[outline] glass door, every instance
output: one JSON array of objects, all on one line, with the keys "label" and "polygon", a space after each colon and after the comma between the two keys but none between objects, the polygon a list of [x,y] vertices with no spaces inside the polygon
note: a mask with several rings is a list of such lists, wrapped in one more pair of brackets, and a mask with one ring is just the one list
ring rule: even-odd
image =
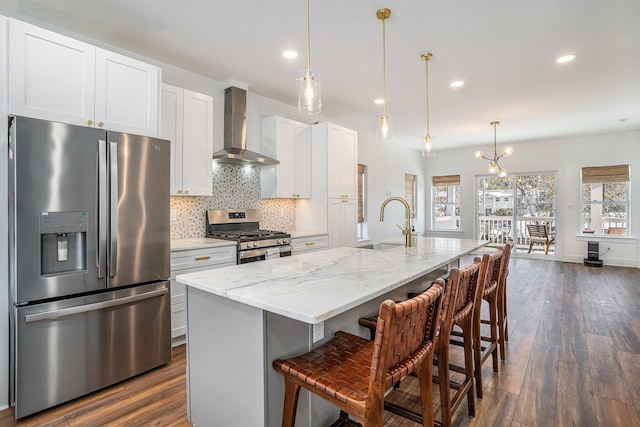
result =
[{"label": "glass door", "polygon": [[556,250],[556,223],[555,219],[556,213],[556,173],[535,173],[531,174],[516,174],[516,197],[517,203],[516,216],[516,231],[514,235],[517,242],[516,247],[516,253],[546,256],[555,256]]},{"label": "glass door", "polygon": [[513,186],[514,180],[512,176],[507,176],[501,179],[495,175],[490,175],[486,176],[479,176],[476,183],[477,193],[477,216],[478,220],[476,238],[489,241],[488,247],[496,247],[501,246],[505,243],[512,240],[514,195],[514,190]]},{"label": "glass door", "polygon": [[556,238],[557,233],[555,220],[557,200],[556,195],[557,174],[554,172],[542,173],[513,174],[503,178],[492,175],[477,177],[476,183],[477,195],[477,238],[489,241],[488,247],[497,247],[509,242],[514,244],[516,254],[549,257],[555,256]]}]

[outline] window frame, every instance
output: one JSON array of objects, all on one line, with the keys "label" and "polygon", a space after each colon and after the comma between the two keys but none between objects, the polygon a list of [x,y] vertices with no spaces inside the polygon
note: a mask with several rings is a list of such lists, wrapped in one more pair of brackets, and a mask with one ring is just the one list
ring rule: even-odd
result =
[{"label": "window frame", "polygon": [[[446,176],[432,176],[431,195],[431,201],[432,205],[431,214],[431,230],[435,231],[454,232],[462,231],[460,187],[460,175],[450,175]],[[444,205],[446,207],[452,207],[453,215],[455,226],[446,228],[436,227],[437,222],[436,207]],[[437,193],[436,188],[446,186],[447,202],[443,203],[435,201]],[[456,203],[456,195],[458,195],[458,200]]]},{"label": "window frame", "polygon": [[[580,228],[580,234],[587,236],[609,237],[614,236],[617,238],[630,236],[631,213],[630,194],[631,196],[630,173],[630,169],[629,165],[614,165],[616,166],[584,167],[581,170],[580,185],[580,208],[579,212]],[[600,206],[601,227],[603,225],[603,208],[607,205],[615,205],[624,206],[624,217],[620,218],[624,226],[614,228],[625,228],[624,233],[618,234],[609,234],[610,225],[605,229],[600,232],[593,228],[593,209],[590,209],[591,217],[589,224],[590,229],[585,228],[586,222],[585,210],[587,207]],[[605,184],[625,184],[625,192],[623,200],[604,200]],[[602,200],[585,200],[585,185],[594,185],[598,184],[602,186]]]}]

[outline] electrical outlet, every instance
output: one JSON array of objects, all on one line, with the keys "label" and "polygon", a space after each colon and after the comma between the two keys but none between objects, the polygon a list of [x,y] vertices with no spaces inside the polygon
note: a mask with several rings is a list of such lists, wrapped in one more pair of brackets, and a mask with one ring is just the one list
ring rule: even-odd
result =
[{"label": "electrical outlet", "polygon": [[313,341],[314,343],[324,338],[324,322],[320,322],[316,324],[313,324]]},{"label": "electrical outlet", "polygon": [[177,221],[177,210],[175,209],[170,209],[170,221],[174,222]]}]

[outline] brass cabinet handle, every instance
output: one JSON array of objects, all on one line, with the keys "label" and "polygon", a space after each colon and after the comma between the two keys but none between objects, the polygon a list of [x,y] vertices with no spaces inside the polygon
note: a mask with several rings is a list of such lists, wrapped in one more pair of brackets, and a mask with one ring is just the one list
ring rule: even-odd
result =
[{"label": "brass cabinet handle", "polygon": [[101,121],[98,123],[99,127],[103,127],[104,125],[105,124]]},{"label": "brass cabinet handle", "polygon": [[182,190],[178,190],[177,192],[178,194],[182,194]]},{"label": "brass cabinet handle", "polygon": [[92,120],[88,120],[87,123],[90,127],[93,123],[93,121]]},{"label": "brass cabinet handle", "polygon": [[189,190],[185,190],[185,194],[189,194]]},{"label": "brass cabinet handle", "polygon": [[315,245],[316,242],[314,241],[309,241],[305,243],[308,247],[309,246]]},{"label": "brass cabinet handle", "polygon": [[342,203],[348,203],[348,200],[344,199],[343,198]]},{"label": "brass cabinet handle", "polygon": [[212,257],[208,256],[201,256],[199,257],[195,257],[195,261],[199,261],[208,260]]}]

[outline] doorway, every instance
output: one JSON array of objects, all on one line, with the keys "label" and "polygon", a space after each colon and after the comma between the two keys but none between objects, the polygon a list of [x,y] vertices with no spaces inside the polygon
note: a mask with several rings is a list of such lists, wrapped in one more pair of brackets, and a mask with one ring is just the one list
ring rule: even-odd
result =
[{"label": "doorway", "polygon": [[488,247],[498,247],[508,242],[513,243],[516,254],[527,256],[555,257],[557,232],[556,225],[557,197],[556,193],[557,181],[557,173],[553,172],[515,173],[502,178],[492,175],[476,176],[477,215],[476,234],[477,238],[489,241]]}]

